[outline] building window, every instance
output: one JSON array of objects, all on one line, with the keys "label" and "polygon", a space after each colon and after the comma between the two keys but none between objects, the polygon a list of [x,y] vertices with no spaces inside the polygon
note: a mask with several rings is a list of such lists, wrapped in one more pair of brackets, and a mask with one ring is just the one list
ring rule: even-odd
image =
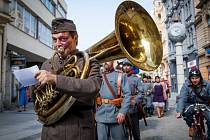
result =
[{"label": "building window", "polygon": [[22,30],[23,28],[23,7],[19,4],[17,4],[17,16],[15,24],[18,28]]},{"label": "building window", "polygon": [[66,17],[66,12],[60,3],[58,1],[58,10],[63,17]]},{"label": "building window", "polygon": [[30,28],[30,14],[26,9],[24,12],[24,31],[29,34]]},{"label": "building window", "polygon": [[55,5],[53,1],[51,0],[41,0],[41,1],[54,16],[55,14]]},{"label": "building window", "polygon": [[34,16],[32,14],[29,10],[19,3],[15,0],[12,0],[12,2],[10,6],[11,11],[15,16],[15,12],[17,16],[14,17],[16,18],[14,23],[11,23],[21,30],[30,35],[36,38],[37,30],[36,31],[37,27],[37,18]]},{"label": "building window", "polygon": [[51,30],[40,21],[38,23],[38,30],[39,28],[38,35],[38,39],[43,43],[48,46],[52,48],[52,39]]}]

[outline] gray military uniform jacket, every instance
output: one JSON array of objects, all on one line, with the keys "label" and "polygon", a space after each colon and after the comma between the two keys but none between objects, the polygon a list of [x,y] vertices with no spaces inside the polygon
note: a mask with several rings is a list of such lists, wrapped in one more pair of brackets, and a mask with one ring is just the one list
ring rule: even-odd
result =
[{"label": "gray military uniform jacket", "polygon": [[[183,85],[180,92],[180,95],[177,106],[176,111],[182,113],[186,107],[197,102],[203,102],[203,101],[199,99],[193,91],[191,87],[191,85],[189,81],[186,81]],[[210,82],[205,80],[203,80],[202,85],[203,86],[202,90],[200,94],[201,96],[210,98]]]},{"label": "gray military uniform jacket", "polygon": [[142,84],[141,79],[134,74],[130,74],[132,75],[127,75],[128,82],[130,86],[131,90],[131,95],[135,97],[135,100],[136,104],[134,105],[130,105],[130,108],[129,113],[137,113],[138,111],[138,106],[137,106],[141,101],[143,89],[142,88]]},{"label": "gray military uniform jacket", "polygon": [[[94,140],[95,135],[94,130],[94,122],[93,111],[92,111],[94,100],[97,94],[100,89],[101,82],[100,67],[98,63],[95,60],[90,63],[91,66],[89,74],[87,78],[88,79],[82,79],[71,77],[64,76],[60,75],[57,76],[56,86],[56,90],[63,93],[73,97],[76,98],[76,101],[67,113],[57,122],[56,123],[49,126],[43,126],[42,135],[42,140]],[[83,68],[83,64],[84,60],[83,57],[80,52],[77,53],[78,59],[77,66],[81,69]],[[52,71],[51,66],[51,60],[48,60],[43,64],[42,69],[49,71]],[[63,66],[59,62],[59,60],[56,56],[54,65],[56,69],[58,69]]]},{"label": "gray military uniform jacket", "polygon": [[[97,122],[106,123],[117,123],[117,121],[116,117],[118,113],[122,113],[125,115],[128,113],[130,105],[131,95],[130,87],[127,81],[127,76],[124,74],[123,74],[121,82],[121,87],[123,94],[124,98],[120,108],[115,106],[116,105],[108,104],[103,104],[98,107],[96,111],[96,120]],[[111,72],[106,74],[107,76],[108,81],[109,81],[111,86],[112,86],[116,96],[117,96],[117,85],[118,73],[120,72],[114,71]],[[113,96],[104,80],[102,82],[100,91],[99,91],[101,98],[108,99],[116,99]]]}]

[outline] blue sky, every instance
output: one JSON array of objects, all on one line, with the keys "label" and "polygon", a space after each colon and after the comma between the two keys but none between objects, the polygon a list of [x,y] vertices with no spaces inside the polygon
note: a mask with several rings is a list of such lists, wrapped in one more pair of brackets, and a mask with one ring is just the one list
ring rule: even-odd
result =
[{"label": "blue sky", "polygon": [[[68,11],[67,18],[70,19],[74,20],[75,24],[76,24],[79,37],[79,41],[78,46],[79,50],[84,50],[90,47],[94,44],[96,43],[114,30],[114,22],[116,9],[123,0],[65,0],[67,3],[68,7]],[[133,0],[138,3],[142,6],[151,14],[153,9],[153,0]]]}]

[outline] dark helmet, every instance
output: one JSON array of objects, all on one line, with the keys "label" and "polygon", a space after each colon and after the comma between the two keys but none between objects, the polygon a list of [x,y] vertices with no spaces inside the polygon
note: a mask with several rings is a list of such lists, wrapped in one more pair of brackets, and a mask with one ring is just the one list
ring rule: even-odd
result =
[{"label": "dark helmet", "polygon": [[199,76],[201,79],[202,80],[203,79],[200,71],[198,68],[194,68],[190,70],[189,75],[189,79],[190,81],[191,77],[195,76]]}]

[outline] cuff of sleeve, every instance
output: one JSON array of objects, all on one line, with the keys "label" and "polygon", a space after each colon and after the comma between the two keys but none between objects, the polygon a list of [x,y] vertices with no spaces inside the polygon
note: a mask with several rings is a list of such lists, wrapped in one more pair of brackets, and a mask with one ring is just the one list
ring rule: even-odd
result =
[{"label": "cuff of sleeve", "polygon": [[55,86],[56,90],[58,90],[62,89],[63,86],[62,82],[61,78],[62,80],[61,76],[62,77],[61,75],[58,75],[57,74],[55,83],[56,87]]}]

